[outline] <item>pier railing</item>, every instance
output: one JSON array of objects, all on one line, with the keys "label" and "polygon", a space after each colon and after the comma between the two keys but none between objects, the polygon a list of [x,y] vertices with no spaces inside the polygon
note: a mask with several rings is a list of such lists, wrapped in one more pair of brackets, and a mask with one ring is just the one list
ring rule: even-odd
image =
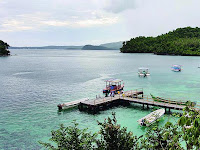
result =
[{"label": "pier railing", "polygon": [[[169,107],[180,108],[182,109],[185,104],[183,104],[187,101],[180,100],[176,100],[169,98],[161,98],[161,101],[156,101],[149,95],[143,95],[143,89],[141,88],[139,89],[133,90],[124,92],[123,94],[116,94],[113,96],[105,97],[101,97],[94,99],[88,101],[88,103],[86,102],[88,105],[98,105],[100,104],[109,102],[117,100],[123,100],[135,103],[139,103],[147,105],[151,105],[165,107]],[[195,108],[200,108],[200,105],[198,104],[196,104]]]},{"label": "pier railing", "polygon": [[[135,98],[140,99],[142,100],[140,101],[146,102],[150,102],[154,104],[161,104],[162,102],[162,105],[167,106],[170,104],[177,106],[175,107],[180,106],[184,106],[183,102],[184,103],[188,102],[185,100],[177,100],[169,98],[162,98],[161,96],[162,100],[161,102],[157,101],[154,101],[154,100],[151,96],[147,95],[143,95],[142,99],[141,97],[134,97],[132,94],[131,98],[133,99],[137,99]],[[196,103],[197,104],[193,107],[197,108],[200,108],[200,104]],[[125,97],[121,97],[121,99],[126,99],[126,95]],[[165,100],[166,99],[168,100]]]}]

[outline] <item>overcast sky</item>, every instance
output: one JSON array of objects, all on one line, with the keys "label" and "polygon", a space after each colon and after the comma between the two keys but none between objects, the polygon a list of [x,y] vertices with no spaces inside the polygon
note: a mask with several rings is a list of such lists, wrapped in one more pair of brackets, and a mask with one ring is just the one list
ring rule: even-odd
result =
[{"label": "overcast sky", "polygon": [[0,0],[0,39],[7,42],[12,46],[33,46],[56,45],[73,45],[98,44],[128,40],[133,37],[140,36],[156,36],[160,34],[165,33],[176,28],[189,26],[194,27],[200,27],[200,0]]}]

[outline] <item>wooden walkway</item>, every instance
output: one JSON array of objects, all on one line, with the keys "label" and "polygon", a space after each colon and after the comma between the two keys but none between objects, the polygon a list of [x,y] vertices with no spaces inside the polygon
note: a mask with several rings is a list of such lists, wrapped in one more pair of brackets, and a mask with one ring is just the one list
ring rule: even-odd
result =
[{"label": "wooden walkway", "polygon": [[[164,110],[169,109],[170,112],[170,109],[183,110],[183,108],[186,106],[178,104],[181,102],[177,101],[178,102],[174,104],[174,101],[173,103],[161,102],[154,101],[151,97],[143,95],[143,90],[135,90],[133,91],[127,91],[123,93],[125,94],[116,95],[113,97],[106,97],[93,99],[91,100],[87,99],[83,99],[66,103],[58,105],[59,110],[60,110],[76,106],[78,105],[79,110],[82,111],[88,111],[93,113],[97,113],[99,111],[108,109],[114,106],[120,106],[118,105],[126,106],[130,105],[132,103],[142,104],[144,110],[145,105],[148,109],[150,105],[151,106],[156,106],[165,108],[166,109]],[[200,110],[199,108],[195,108],[198,110]],[[198,106],[200,105],[195,105]]]},{"label": "wooden walkway", "polygon": [[157,102],[150,98],[136,98],[124,96],[124,97],[121,95],[117,95],[114,97],[106,97],[104,98],[91,100],[80,102],[79,106],[79,110],[87,110],[92,111],[95,113],[101,110],[104,110],[109,108],[110,107],[121,105],[125,105],[126,106],[131,104],[129,103],[133,103],[142,104],[144,109],[145,105],[148,109],[150,105],[151,106],[155,106],[162,107],[166,109],[168,108],[170,112],[170,109],[182,110],[185,106],[183,105],[174,104],[159,102]]},{"label": "wooden walkway", "polygon": [[[69,108],[74,107],[80,104],[81,103],[86,103],[84,104],[88,103],[89,106],[91,102],[92,103],[95,105],[96,105],[95,102],[97,102],[97,106],[98,105],[102,103],[104,103],[104,101],[106,102],[115,100],[115,98],[109,97],[105,98],[105,97],[103,98],[99,98],[91,100],[90,100],[87,98],[82,99],[69,102],[61,104],[58,104],[57,106],[59,110],[63,110]],[[142,94],[143,96],[143,89],[135,89],[137,90],[127,91],[126,90],[125,95],[130,96],[132,96],[137,97],[137,96]]]},{"label": "wooden walkway", "polygon": [[73,107],[78,105],[82,102],[86,102],[88,99],[89,98],[85,98],[83,99],[77,100],[65,103],[61,104],[58,104],[57,106],[59,110],[61,110]]}]

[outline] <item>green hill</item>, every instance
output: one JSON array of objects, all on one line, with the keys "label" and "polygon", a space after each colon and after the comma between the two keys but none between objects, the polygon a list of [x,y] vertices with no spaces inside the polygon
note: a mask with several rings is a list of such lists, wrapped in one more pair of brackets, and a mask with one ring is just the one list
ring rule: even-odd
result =
[{"label": "green hill", "polygon": [[155,37],[144,37],[144,36],[133,38],[129,41],[123,42],[123,47],[119,50],[123,53],[153,53],[159,55],[171,55],[200,56],[200,28],[196,27],[197,28],[186,27],[184,28],[179,28],[171,32]]},{"label": "green hill", "polygon": [[102,46],[86,45],[81,49],[84,50],[111,50],[113,49],[109,48]]},{"label": "green hill", "polygon": [[124,42],[119,41],[121,42],[116,42],[103,44],[102,44],[98,46],[103,46],[111,49],[120,50],[118,49],[122,48],[123,45],[121,44]]},{"label": "green hill", "polygon": [[6,56],[10,55],[10,51],[8,50],[7,50],[9,46],[9,45],[1,40],[0,41],[0,56]]}]

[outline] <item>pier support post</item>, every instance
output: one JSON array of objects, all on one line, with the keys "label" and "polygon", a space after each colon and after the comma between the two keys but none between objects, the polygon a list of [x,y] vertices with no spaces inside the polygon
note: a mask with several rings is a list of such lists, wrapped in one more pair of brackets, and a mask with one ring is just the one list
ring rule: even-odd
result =
[{"label": "pier support post", "polygon": [[78,106],[79,111],[82,111],[83,109],[83,105],[80,103]]},{"label": "pier support post", "polygon": [[149,109],[149,105],[147,103],[147,109]]},{"label": "pier support post", "polygon": [[143,110],[144,108],[144,103],[143,105]]}]

